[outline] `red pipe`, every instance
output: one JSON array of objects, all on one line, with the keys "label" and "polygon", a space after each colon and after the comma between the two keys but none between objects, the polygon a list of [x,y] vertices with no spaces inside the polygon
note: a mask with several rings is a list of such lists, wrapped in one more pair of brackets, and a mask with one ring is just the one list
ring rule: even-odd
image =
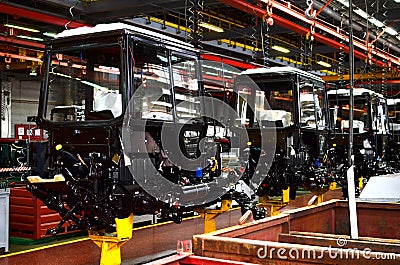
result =
[{"label": "red pipe", "polygon": [[11,38],[2,36],[0,36],[0,42],[4,42],[12,44],[16,44],[26,46],[32,48],[32,47],[41,49],[42,50],[45,48],[44,44],[42,44],[34,42],[23,40],[15,38]]},{"label": "red pipe", "polygon": [[[220,2],[232,7],[250,14],[255,15],[262,18],[266,15],[266,10],[256,6],[250,4],[241,0],[217,0]],[[274,19],[274,23],[282,27],[302,35],[307,35],[310,31],[310,29],[301,26],[291,21],[276,15],[272,14],[272,18]],[[345,52],[349,53],[349,47],[344,45],[325,36],[318,33],[314,33],[313,35],[316,40],[322,43],[332,47],[338,50],[342,48]],[[354,51],[354,56],[360,59],[365,60],[367,57],[367,55],[359,51]],[[387,66],[387,64],[372,57],[372,61],[376,64],[380,66]],[[400,61],[397,59],[391,58],[385,54],[386,59],[396,64],[400,64]],[[376,54],[383,56],[379,51],[375,51],[375,55]]]},{"label": "red pipe", "polygon": [[330,0],[326,2],[324,6],[323,6],[316,12],[316,16],[318,16],[329,4],[333,1],[331,0]]},{"label": "red pipe", "polygon": [[[355,84],[359,85],[360,84],[382,84],[382,79],[378,79],[378,80],[366,82],[356,82]],[[385,80],[385,84],[400,84],[400,80],[392,79],[387,79],[389,80]]]},{"label": "red pipe", "polygon": [[[280,26],[285,27],[286,27],[291,30],[302,35],[305,35],[309,33],[309,29],[303,27],[293,22],[273,14],[273,18],[275,23]],[[342,48],[345,52],[349,53],[349,47],[342,44],[330,38],[318,33],[314,33],[313,35],[315,39],[322,43],[339,50]],[[354,56],[360,59],[365,60],[367,57],[367,55],[359,51],[355,50],[354,51]],[[383,67],[387,64],[374,58],[372,58],[372,61],[379,66]]]},{"label": "red pipe", "polygon": [[83,26],[91,26],[89,25],[81,22],[73,21],[38,12],[25,9],[17,7],[3,3],[0,3],[0,13],[4,13],[10,15],[21,17],[42,22],[49,24],[51,24],[60,26],[64,27],[67,25],[68,28],[77,28]]},{"label": "red pipe", "polygon": [[258,68],[257,66],[250,64],[242,62],[237,61],[219,56],[207,54],[203,54],[201,55],[202,59],[212,61],[218,62],[222,62],[229,65],[237,67],[241,69],[249,69]]}]

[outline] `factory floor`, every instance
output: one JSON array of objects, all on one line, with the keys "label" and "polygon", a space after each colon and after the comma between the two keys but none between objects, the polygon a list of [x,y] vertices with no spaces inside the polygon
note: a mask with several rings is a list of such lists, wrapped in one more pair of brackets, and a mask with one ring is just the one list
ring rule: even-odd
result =
[{"label": "factory floor", "polygon": [[[204,221],[197,216],[187,218],[180,224],[176,224],[172,222],[159,223],[133,229],[133,238],[121,247],[122,264],[126,265],[136,264],[140,264],[176,253],[177,240],[190,240],[194,234],[202,234],[204,229]],[[95,245],[87,236],[80,235],[72,238],[52,240],[44,243],[26,246],[11,244],[9,254],[0,255],[0,265],[18,265],[22,264],[37,265],[62,265],[66,264],[83,265],[96,265],[100,263],[100,248]],[[239,209],[233,209],[223,214],[217,218],[217,229],[219,229],[237,224],[241,214]],[[312,195],[308,193],[299,196],[280,211],[306,206]],[[325,194],[324,199],[326,201],[332,199],[339,199],[343,196],[341,190],[334,190]]]}]

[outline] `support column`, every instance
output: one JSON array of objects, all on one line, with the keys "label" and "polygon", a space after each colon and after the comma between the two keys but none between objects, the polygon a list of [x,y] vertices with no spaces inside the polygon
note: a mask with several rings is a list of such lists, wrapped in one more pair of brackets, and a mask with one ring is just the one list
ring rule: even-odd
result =
[{"label": "support column", "polygon": [[101,254],[100,265],[121,265],[121,253],[120,248],[127,242],[132,238],[133,218],[133,213],[128,218],[120,219],[116,218],[116,232],[111,234],[107,234],[103,231],[89,231],[89,238],[97,245],[101,248]]},{"label": "support column", "polygon": [[222,204],[220,209],[197,209],[196,212],[200,214],[201,218],[205,219],[204,220],[204,233],[207,233],[212,232],[216,230],[216,218],[223,213],[228,211],[231,207],[232,203],[232,200],[224,200],[223,199]]}]

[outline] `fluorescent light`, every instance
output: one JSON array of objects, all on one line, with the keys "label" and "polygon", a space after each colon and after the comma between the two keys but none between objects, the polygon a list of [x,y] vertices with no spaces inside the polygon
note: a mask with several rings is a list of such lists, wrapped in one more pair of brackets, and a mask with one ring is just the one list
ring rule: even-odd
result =
[{"label": "fluorescent light", "polygon": [[204,28],[206,28],[216,32],[224,32],[224,30],[222,28],[215,25],[210,24],[208,23],[202,22],[198,25]]},{"label": "fluorescent light", "polygon": [[381,28],[385,26],[384,23],[374,18],[369,18],[368,20],[373,24],[379,28]]},{"label": "fluorescent light", "polygon": [[342,3],[344,6],[349,7],[349,2],[346,0],[338,0],[338,2]]},{"label": "fluorescent light", "polygon": [[214,76],[218,76],[218,73],[209,72],[205,72],[205,74]]},{"label": "fluorescent light", "polygon": [[275,45],[274,44],[271,48],[277,51],[279,51],[283,53],[289,53],[290,51],[289,49],[279,46]]},{"label": "fluorescent light", "polygon": [[[385,26],[385,24],[377,19],[372,17],[367,13],[361,9],[359,8],[355,8],[354,11],[356,14],[367,20],[374,25],[379,28],[381,28]],[[347,0],[337,0],[346,7],[349,7],[349,1]],[[400,3],[400,0],[396,0],[394,1]],[[390,32],[387,33],[391,34]]]},{"label": "fluorescent light", "polygon": [[337,75],[337,73],[332,71],[323,69],[324,70],[320,70],[320,72],[326,73],[328,75]]},{"label": "fluorescent light", "polygon": [[395,30],[391,27],[388,27],[385,29],[386,33],[387,33],[393,36],[397,35],[397,31]]},{"label": "fluorescent light", "polygon": [[21,35],[16,36],[19,38],[20,38],[32,40],[39,41],[43,41],[43,39],[41,38],[27,36]]},{"label": "fluorescent light", "polygon": [[400,0],[394,0],[394,2],[399,3],[400,3]]},{"label": "fluorescent light", "polygon": [[15,25],[11,24],[4,24],[4,26],[17,29],[28,31],[33,32],[40,32],[39,30],[35,29],[22,26]]},{"label": "fluorescent light", "polygon": [[30,73],[28,74],[32,76],[37,76],[37,73],[35,68],[32,68]]},{"label": "fluorescent light", "polygon": [[362,18],[367,19],[369,18],[369,15],[364,11],[358,8],[359,9],[355,9],[354,12],[355,13],[362,17]]},{"label": "fluorescent light", "polygon": [[332,65],[326,62],[322,61],[318,61],[317,64],[322,65],[320,66],[328,67],[328,68],[332,66]]},{"label": "fluorescent light", "polygon": [[45,32],[42,34],[48,37],[55,38],[57,35],[57,33]]}]

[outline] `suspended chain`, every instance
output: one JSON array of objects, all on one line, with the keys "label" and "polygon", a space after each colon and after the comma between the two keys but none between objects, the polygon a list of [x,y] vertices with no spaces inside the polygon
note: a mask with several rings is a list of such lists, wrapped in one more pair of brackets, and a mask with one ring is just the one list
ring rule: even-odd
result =
[{"label": "suspended chain", "polygon": [[204,6],[204,1],[202,0],[188,0],[188,19],[187,17],[189,24],[188,26],[189,30],[188,38],[188,42],[193,45],[197,48],[201,49],[204,47],[202,46],[203,40],[203,31],[202,27],[199,26],[202,21],[203,21],[203,17],[202,13]]},{"label": "suspended chain", "polygon": [[[302,66],[303,70],[307,71],[311,71],[312,69],[313,51],[313,47],[315,28],[315,24],[311,23],[310,27],[310,31],[306,34],[305,41],[303,47],[303,38],[301,41],[301,46],[302,46],[301,50],[302,54],[301,56]],[[313,6],[314,3],[313,0],[306,0],[307,8],[305,11],[305,15],[308,19],[313,20],[316,16],[316,11]]]},{"label": "suspended chain", "polygon": [[[341,39],[340,42],[340,50],[338,54],[338,64],[339,88],[345,88],[346,85],[344,80],[345,68],[345,61],[346,55],[344,51],[345,43],[344,44],[344,39]],[[339,31],[342,35],[345,31],[344,26],[344,22],[345,18],[344,18],[346,10],[344,5],[342,5],[341,7],[340,18],[341,16],[340,27]]]},{"label": "suspended chain", "polygon": [[258,17],[254,14],[251,21],[251,30],[252,28],[251,35],[251,46],[253,47],[252,56],[252,62],[256,63],[257,61],[257,55],[256,53],[258,45],[258,28],[257,30],[258,24]]},{"label": "suspended chain", "polygon": [[[375,63],[373,63],[374,55],[372,52],[375,44],[369,45],[373,42],[369,41],[368,51],[368,55],[369,63],[368,61],[369,67],[369,89],[379,92],[377,88],[377,78],[376,76],[377,68]],[[371,15],[372,18],[375,18],[378,10],[375,10]],[[375,5],[377,6],[378,9],[378,3],[376,1]]]},{"label": "suspended chain", "polygon": [[304,66],[304,70],[307,71],[311,71],[312,69],[312,60],[313,60],[312,56],[313,52],[314,33],[315,27],[314,29],[314,24],[311,24],[310,28],[310,32],[306,35],[305,39],[304,60],[305,64]]},{"label": "suspended chain", "polygon": [[[384,66],[382,70],[382,75],[381,92],[386,99],[387,97],[387,77],[389,65],[388,67],[388,62],[385,58],[383,61],[384,62]],[[388,5],[387,0],[383,3],[382,7],[383,15],[383,22],[386,26],[387,24],[387,3]],[[382,49],[388,53],[389,53],[389,47],[387,41],[383,43],[383,45]]]},{"label": "suspended chain", "polygon": [[305,38],[302,34],[300,37],[300,52],[301,64],[302,70],[306,70],[306,43]]},{"label": "suspended chain", "polygon": [[267,0],[266,7],[266,12],[264,18],[263,16],[263,21],[261,29],[261,38],[263,41],[263,62],[264,66],[268,67],[270,66],[269,62],[270,56],[270,49],[271,45],[270,36],[270,26],[272,26],[274,22],[274,21],[272,17],[272,3],[268,2]]},{"label": "suspended chain", "polygon": [[269,31],[270,33],[270,28],[267,22],[263,21],[264,35],[262,31],[262,33],[260,33],[264,36],[262,36],[263,40],[263,62],[264,66],[268,67],[270,66],[269,62],[270,56],[270,38]]},{"label": "suspended chain", "polygon": [[188,43],[193,43],[193,42],[195,38],[195,34],[197,26],[195,22],[195,13],[194,8],[195,10],[195,5],[194,1],[196,0],[187,0],[188,5],[187,10],[187,21],[189,22],[188,25],[189,32],[188,37]]},{"label": "suspended chain", "polygon": [[312,71],[313,52],[314,38],[313,33],[314,35],[314,27],[312,24],[311,29],[311,35],[308,41],[308,65],[309,71]]},{"label": "suspended chain", "polygon": [[[204,18],[203,18],[204,0],[197,0],[196,6],[197,8],[197,19],[198,25],[203,22]],[[202,27],[198,27],[198,33],[197,31],[198,41],[198,45],[197,47],[202,50],[203,48],[203,29]]]}]

